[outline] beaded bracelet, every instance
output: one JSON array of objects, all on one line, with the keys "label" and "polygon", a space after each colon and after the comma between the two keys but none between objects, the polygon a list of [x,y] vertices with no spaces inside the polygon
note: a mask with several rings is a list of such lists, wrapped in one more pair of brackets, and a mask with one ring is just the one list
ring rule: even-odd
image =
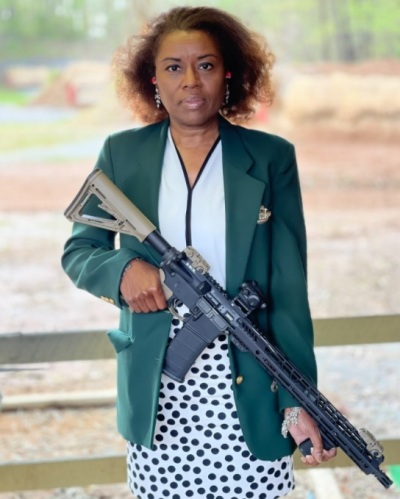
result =
[{"label": "beaded bracelet", "polygon": [[287,438],[289,427],[292,425],[298,425],[298,420],[301,409],[300,407],[295,407],[285,416],[281,429],[281,433],[284,438]]}]

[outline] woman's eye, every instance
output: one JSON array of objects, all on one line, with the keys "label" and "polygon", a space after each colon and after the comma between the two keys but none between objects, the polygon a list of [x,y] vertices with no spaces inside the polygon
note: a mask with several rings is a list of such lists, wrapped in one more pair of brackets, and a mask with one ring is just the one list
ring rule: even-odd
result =
[{"label": "woman's eye", "polygon": [[213,66],[214,65],[208,62],[205,62],[200,64],[200,68],[206,70],[212,69]]},{"label": "woman's eye", "polygon": [[174,64],[176,65],[171,65],[167,67],[167,70],[171,72],[175,72],[179,70],[179,65]]}]

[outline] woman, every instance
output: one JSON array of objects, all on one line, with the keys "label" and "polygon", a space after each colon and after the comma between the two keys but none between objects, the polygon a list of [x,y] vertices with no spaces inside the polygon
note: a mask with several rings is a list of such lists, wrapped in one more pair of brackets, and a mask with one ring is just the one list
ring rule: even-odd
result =
[{"label": "woman", "polygon": [[[244,280],[256,279],[268,299],[268,311],[258,311],[257,321],[275,344],[311,379],[316,380],[312,327],[306,289],[306,240],[294,147],[282,138],[232,125],[226,118],[237,122],[249,119],[257,102],[271,102],[270,70],[274,58],[262,42],[233,17],[217,9],[184,7],[171,10],[150,23],[144,35],[130,39],[115,59],[120,93],[140,118],[152,124],[108,137],[95,167],[101,168],[155,225],[170,244],[179,249],[192,244],[211,265],[210,273],[233,297]],[[173,382],[161,372],[167,342],[181,327],[180,321],[165,311],[166,302],[157,267],[158,259],[149,247],[121,234],[118,250],[114,243],[115,233],[77,224],[65,248],[62,265],[76,285],[122,308],[119,329],[108,333],[118,353],[118,428],[128,443],[128,479],[133,494],[140,498],[182,497],[233,498],[272,498],[284,496],[294,487],[291,455],[296,444],[310,437],[313,444],[312,454],[302,459],[311,466],[334,457],[335,450],[323,450],[318,428],[307,413],[296,408],[296,401],[265,372],[249,353],[239,352],[223,334],[203,351],[188,373],[183,384]],[[287,439],[281,435],[282,422],[292,437]]]}]

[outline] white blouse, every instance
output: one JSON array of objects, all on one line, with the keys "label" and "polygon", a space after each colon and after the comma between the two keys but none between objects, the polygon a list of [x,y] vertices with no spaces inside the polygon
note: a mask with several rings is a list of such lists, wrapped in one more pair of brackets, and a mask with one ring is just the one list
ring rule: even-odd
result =
[{"label": "white blouse", "polygon": [[189,186],[183,166],[169,130],[164,158],[159,196],[159,213],[160,231],[162,235],[172,246],[181,251],[188,245],[192,246],[203,256],[210,266],[209,272],[221,286],[225,287],[226,276],[225,259],[226,253],[225,230],[225,203],[222,158],[222,146],[220,140],[217,144],[203,166],[193,187]]}]

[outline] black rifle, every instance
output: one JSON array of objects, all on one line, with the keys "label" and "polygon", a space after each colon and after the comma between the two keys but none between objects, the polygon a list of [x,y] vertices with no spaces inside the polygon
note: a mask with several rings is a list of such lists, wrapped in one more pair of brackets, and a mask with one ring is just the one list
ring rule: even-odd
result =
[{"label": "black rifle", "polygon": [[[170,311],[177,316],[176,308],[181,302],[188,307],[190,314],[183,319],[183,326],[167,348],[163,369],[164,374],[181,383],[187,372],[206,346],[221,334],[228,334],[233,342],[240,350],[250,352],[275,381],[291,394],[316,422],[319,428],[325,449],[340,447],[355,464],[366,474],[373,474],[386,489],[393,483],[379,467],[384,459],[382,445],[365,429],[357,430],[324,396],[256,327],[250,317],[254,311],[266,306],[259,288],[254,281],[244,283],[236,297],[231,298],[208,273],[208,265],[194,248],[188,247],[183,252],[173,248],[160,234],[152,223],[124,195],[101,170],[94,170],[65,212],[65,216],[70,220],[131,235],[153,247],[161,255],[160,271]],[[108,214],[106,218],[84,213],[85,207],[90,204],[93,197],[100,201],[99,207]],[[298,446],[304,455],[310,454],[311,442],[309,438]]]}]

